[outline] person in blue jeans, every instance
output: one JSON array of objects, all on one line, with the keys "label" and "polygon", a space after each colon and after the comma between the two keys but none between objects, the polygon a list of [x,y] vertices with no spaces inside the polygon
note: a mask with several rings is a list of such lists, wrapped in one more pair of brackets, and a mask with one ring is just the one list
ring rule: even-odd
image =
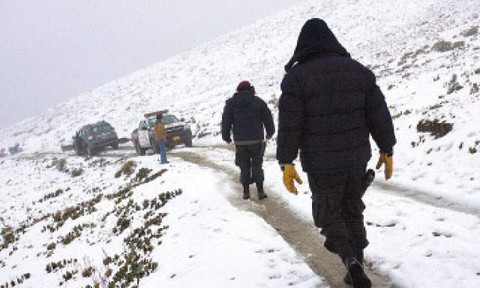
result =
[{"label": "person in blue jeans", "polygon": [[167,160],[166,151],[167,138],[166,135],[165,127],[162,121],[162,114],[159,114],[156,116],[157,120],[154,127],[154,132],[155,142],[160,155],[160,159],[159,160],[161,164],[165,164],[170,162]]}]

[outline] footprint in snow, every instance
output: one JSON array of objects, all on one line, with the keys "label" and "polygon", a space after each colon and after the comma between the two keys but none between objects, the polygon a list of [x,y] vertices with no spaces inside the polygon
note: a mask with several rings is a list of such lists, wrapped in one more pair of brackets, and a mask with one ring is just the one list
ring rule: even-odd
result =
[{"label": "footprint in snow", "polygon": [[398,224],[395,222],[394,222],[386,224],[380,224],[367,221],[366,224],[369,226],[373,226],[383,228],[389,228],[394,227]]},{"label": "footprint in snow", "polygon": [[453,236],[452,234],[439,232],[434,231],[433,233],[432,231],[432,235],[435,237],[438,237],[443,236],[447,238],[451,238]]}]

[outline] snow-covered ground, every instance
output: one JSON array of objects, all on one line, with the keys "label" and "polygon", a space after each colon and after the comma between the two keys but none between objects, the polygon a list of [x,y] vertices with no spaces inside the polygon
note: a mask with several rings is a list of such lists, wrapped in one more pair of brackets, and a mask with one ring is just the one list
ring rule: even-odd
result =
[{"label": "snow-covered ground", "polygon": [[[306,287],[323,286],[325,281],[313,273],[298,254],[261,218],[245,211],[240,211],[226,200],[237,189],[220,171],[185,162],[172,154],[172,163],[164,167],[157,165],[154,155],[138,158],[132,155],[133,150],[107,151],[102,158],[87,159],[60,153],[60,144],[68,144],[75,130],[85,124],[103,119],[113,124],[121,136],[128,136],[145,112],[167,108],[190,123],[195,135],[193,151],[234,170],[232,152],[220,147],[219,126],[224,101],[230,96],[239,81],[247,79],[253,82],[259,96],[266,100],[275,115],[284,65],[292,54],[299,30],[306,20],[313,17],[324,18],[354,58],[373,69],[386,96],[394,121],[398,142],[395,148],[394,178],[387,183],[379,177],[366,196],[366,218],[371,245],[365,252],[372,268],[402,287],[476,287],[480,282],[480,244],[474,241],[479,234],[480,198],[480,130],[477,124],[480,120],[480,77],[479,0],[404,1],[327,0],[305,2],[211,41],[199,47],[105,85],[62,104],[38,117],[27,119],[1,132],[0,149],[18,142],[26,149],[22,154],[1,159],[0,192],[3,198],[0,203],[1,245],[13,242],[0,252],[0,286],[19,277],[25,287],[51,287],[64,282],[64,286],[74,287],[105,283],[130,262],[123,258],[131,249],[124,241],[137,228],[154,229],[162,244],[155,237],[154,249],[137,256],[158,263],[154,273],[140,280],[141,287],[155,287],[157,283],[176,287],[212,285],[218,287],[283,287],[291,284]],[[268,191],[310,222],[308,185],[303,185],[297,198],[285,192],[279,180],[281,176],[274,159],[275,141],[270,141],[265,165]],[[143,202],[180,188],[182,193],[158,209],[143,208]],[[151,182],[142,183],[134,179],[140,168],[151,168],[150,176],[166,167],[166,172]],[[132,176],[114,177],[115,172],[130,159],[137,164]],[[160,225],[151,224],[149,210],[167,214]],[[47,264],[76,258],[64,267],[47,273]],[[126,215],[131,218],[128,228],[120,234],[112,231],[123,225]],[[83,169],[80,176],[71,177],[74,168]],[[66,160],[66,170],[53,162]],[[117,254],[120,258],[110,263],[104,260]],[[79,215],[75,215],[70,207],[78,207]],[[157,233],[165,224],[170,227]],[[113,275],[105,276],[109,268]]]},{"label": "snow-covered ground", "polygon": [[[373,269],[388,277],[399,287],[477,287],[480,283],[480,245],[477,240],[480,232],[480,222],[478,213],[474,214],[463,213],[445,208],[434,207],[417,202],[413,199],[405,197],[399,192],[395,195],[386,194],[382,189],[375,185],[368,190],[364,199],[367,207],[365,217],[370,244],[364,252]],[[287,192],[283,186],[281,173],[274,158],[274,147],[270,144],[265,165],[265,173],[270,176],[265,181],[269,193],[282,199],[307,220],[311,222],[311,201],[308,185],[308,179],[304,173],[299,173],[305,183],[296,187],[300,190],[298,196],[294,196]],[[233,161],[234,157],[233,153],[222,149],[206,149],[197,152],[231,169],[235,169]],[[384,175],[378,172],[377,179]]]},{"label": "snow-covered ground", "polygon": [[[322,286],[322,279],[315,275],[289,245],[268,225],[252,213],[241,211],[233,207],[226,198],[230,194],[234,193],[224,174],[187,163],[179,159],[166,166],[159,166],[157,156],[124,158],[119,157],[84,160],[78,157],[69,157],[63,168],[51,163],[56,161],[54,156],[41,156],[30,159],[7,159],[1,165],[11,172],[1,174],[2,192],[8,199],[0,203],[0,219],[3,225],[2,240],[11,239],[7,247],[2,247],[0,267],[0,287],[13,280],[18,285],[18,279],[27,278],[21,281],[24,287],[83,287],[97,283],[104,287],[109,283],[134,285],[142,273],[151,274],[140,281],[141,287],[158,287],[158,283],[168,287],[308,287]],[[127,258],[133,254],[140,259],[157,263],[155,270],[145,264],[136,270],[131,266],[127,269],[132,275],[133,282],[129,283],[127,274],[120,268],[127,266]],[[131,172],[116,178],[115,174],[130,161],[134,162]],[[72,177],[73,169],[83,169],[80,176]],[[52,263],[62,263],[66,265],[57,264],[58,268],[48,270]],[[32,171],[31,175],[25,174],[20,178],[25,171]],[[161,199],[165,199],[165,206],[161,206]],[[67,280],[69,272],[72,278]]]}]

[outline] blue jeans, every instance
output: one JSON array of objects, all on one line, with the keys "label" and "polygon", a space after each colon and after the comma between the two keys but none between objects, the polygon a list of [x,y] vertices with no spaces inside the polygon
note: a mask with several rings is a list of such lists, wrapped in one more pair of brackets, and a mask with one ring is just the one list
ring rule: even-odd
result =
[{"label": "blue jeans", "polygon": [[166,148],[164,140],[160,139],[159,138],[156,142],[160,156],[160,160],[161,164],[167,163],[168,161],[167,162],[166,152]]}]

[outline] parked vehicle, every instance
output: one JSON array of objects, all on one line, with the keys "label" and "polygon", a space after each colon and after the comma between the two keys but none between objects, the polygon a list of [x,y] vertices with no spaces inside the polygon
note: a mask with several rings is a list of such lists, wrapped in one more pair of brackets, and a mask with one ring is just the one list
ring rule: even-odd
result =
[{"label": "parked vehicle", "polygon": [[180,121],[174,114],[168,114],[168,110],[163,110],[144,114],[145,119],[140,121],[137,128],[132,132],[131,137],[133,144],[138,155],[145,155],[147,149],[152,149],[156,153],[158,153],[154,140],[153,127],[155,124],[157,115],[162,114],[162,121],[165,125],[167,136],[167,148],[172,149],[179,144],[183,144],[187,147],[192,147],[192,133],[190,127],[182,121]]},{"label": "parked vehicle", "polygon": [[106,121],[100,121],[93,124],[89,124],[82,127],[78,130],[73,138],[73,147],[77,155],[82,155],[87,154],[88,156],[92,156],[110,146],[113,149],[118,149],[119,140],[114,128]]},{"label": "parked vehicle", "polygon": [[8,149],[11,156],[12,154],[12,156],[23,151],[23,149],[21,148],[19,143],[16,143],[14,146],[10,146]]},{"label": "parked vehicle", "polygon": [[6,150],[7,149],[3,148],[0,150],[0,158],[8,156],[7,155]]}]

